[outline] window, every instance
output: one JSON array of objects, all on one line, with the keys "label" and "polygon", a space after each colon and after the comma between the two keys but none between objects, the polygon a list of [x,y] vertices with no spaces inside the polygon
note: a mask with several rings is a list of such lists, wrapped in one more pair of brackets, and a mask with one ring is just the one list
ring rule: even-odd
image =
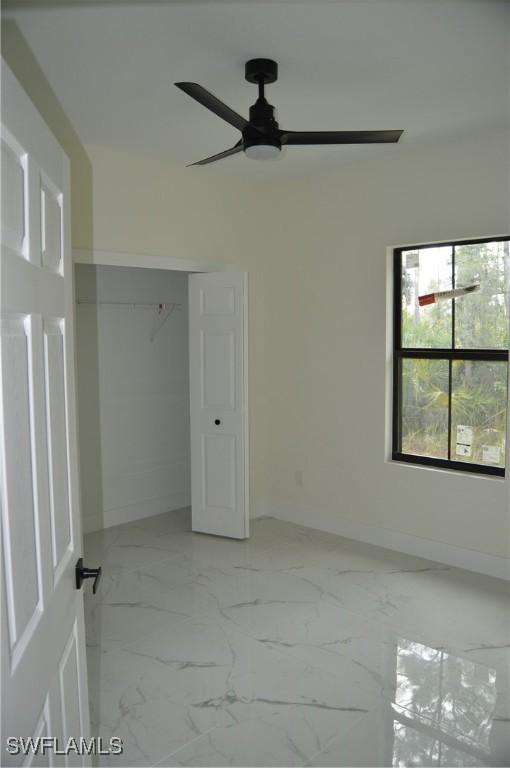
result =
[{"label": "window", "polygon": [[510,237],[462,242],[455,242],[394,249],[394,359],[393,382],[393,459],[403,461],[502,476],[505,472],[505,450],[508,396],[507,391],[510,324]]}]

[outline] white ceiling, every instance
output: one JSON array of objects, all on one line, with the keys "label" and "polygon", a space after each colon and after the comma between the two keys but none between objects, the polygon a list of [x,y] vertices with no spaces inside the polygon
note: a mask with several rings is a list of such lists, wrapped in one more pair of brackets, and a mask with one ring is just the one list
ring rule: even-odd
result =
[{"label": "white ceiling", "polygon": [[[403,143],[430,141],[492,129],[508,119],[508,27],[510,5],[504,0],[360,0],[272,2],[243,1],[106,3],[61,1],[54,3],[37,2],[37,8],[9,9],[4,14],[17,23],[83,143],[163,154],[173,163],[183,165],[227,148],[237,141],[240,134],[174,87],[174,80],[197,81],[244,115],[256,97],[256,87],[244,81],[244,62],[251,57],[274,57],[279,63],[279,80],[267,90],[268,100],[276,106],[281,127],[297,130],[405,128]],[[398,145],[365,147],[288,148],[279,164],[281,173],[294,168],[310,170],[360,155],[398,152]],[[240,155],[206,168],[190,169],[190,173],[246,174],[252,162]]]}]

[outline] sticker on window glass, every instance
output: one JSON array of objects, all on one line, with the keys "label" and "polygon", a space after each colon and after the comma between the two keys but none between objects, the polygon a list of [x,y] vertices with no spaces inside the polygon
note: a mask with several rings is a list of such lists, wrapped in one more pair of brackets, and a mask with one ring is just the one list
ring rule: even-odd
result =
[{"label": "sticker on window glass", "polygon": [[463,457],[470,457],[472,452],[473,432],[472,427],[464,425],[457,425],[456,444],[456,455]]},{"label": "sticker on window glass", "polygon": [[406,269],[419,268],[419,253],[420,252],[416,251],[406,253]]},{"label": "sticker on window glass", "polygon": [[493,464],[500,464],[500,447],[496,446],[486,445],[482,445],[482,461],[486,463]]}]

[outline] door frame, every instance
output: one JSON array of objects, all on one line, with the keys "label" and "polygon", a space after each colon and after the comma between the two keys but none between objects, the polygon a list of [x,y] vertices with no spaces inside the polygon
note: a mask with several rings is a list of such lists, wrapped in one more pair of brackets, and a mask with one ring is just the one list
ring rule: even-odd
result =
[{"label": "door frame", "polygon": [[[250,434],[249,411],[249,329],[248,307],[249,303],[249,273],[244,270],[240,270],[237,265],[217,262],[202,262],[170,256],[163,256],[92,249],[79,249],[75,248],[72,252],[73,264],[87,264],[97,266],[111,266],[174,271],[182,271],[190,273],[241,272],[245,275],[245,293],[243,325],[243,344],[245,352],[243,356],[244,378],[244,401],[245,405],[244,418],[245,444],[244,456],[245,460],[245,508],[248,512],[247,517],[247,536],[249,536],[249,529],[251,516],[250,511]],[[75,324],[76,303],[74,301],[73,318]],[[79,352],[76,344],[75,365],[77,367],[77,356]],[[75,278],[72,285],[75,286]],[[75,376],[77,381],[77,370]]]},{"label": "door frame", "polygon": [[241,271],[238,266],[230,264],[214,262],[201,262],[189,259],[184,259],[171,256],[162,256],[101,250],[73,249],[73,263],[97,265],[141,268],[204,273],[222,271]]}]

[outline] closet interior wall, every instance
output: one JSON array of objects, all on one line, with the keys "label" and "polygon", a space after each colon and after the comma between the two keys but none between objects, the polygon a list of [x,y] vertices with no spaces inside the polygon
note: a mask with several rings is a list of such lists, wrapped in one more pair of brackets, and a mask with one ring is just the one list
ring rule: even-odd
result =
[{"label": "closet interior wall", "polygon": [[78,403],[83,528],[86,533],[190,505],[190,491],[188,326],[187,272],[76,264]]}]

